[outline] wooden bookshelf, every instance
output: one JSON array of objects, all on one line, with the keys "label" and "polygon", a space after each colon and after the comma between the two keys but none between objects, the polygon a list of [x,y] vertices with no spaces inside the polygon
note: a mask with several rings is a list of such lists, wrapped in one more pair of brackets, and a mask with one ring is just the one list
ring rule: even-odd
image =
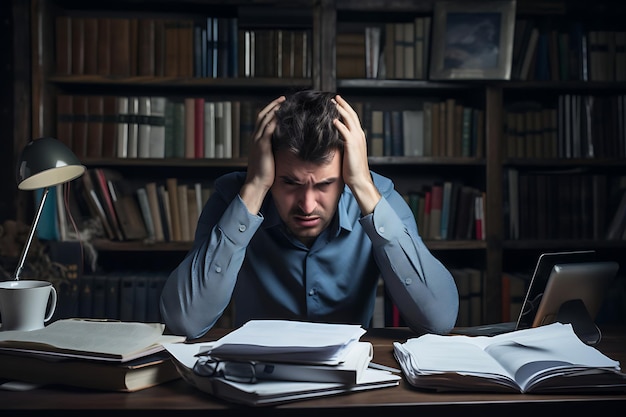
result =
[{"label": "wooden bookshelf", "polygon": [[[428,247],[451,268],[479,268],[483,273],[482,322],[500,322],[502,307],[501,281],[504,271],[514,270],[523,265],[533,265],[541,251],[587,248],[596,249],[602,257],[620,260],[618,254],[626,248],[625,241],[600,239],[508,239],[506,190],[503,183],[507,170],[531,171],[576,169],[591,173],[600,173],[616,179],[624,175],[625,154],[590,158],[526,157],[508,156],[504,145],[506,116],[510,105],[518,101],[533,100],[545,105],[554,104],[560,95],[585,95],[601,97],[626,94],[626,82],[619,79],[528,79],[464,81],[429,81],[428,77],[409,79],[337,78],[336,39],[348,27],[383,26],[388,23],[432,16],[435,1],[332,0],[287,2],[281,1],[136,1],[131,3],[94,1],[88,5],[76,1],[32,0],[30,14],[32,46],[32,81],[29,102],[21,103],[24,114],[30,114],[31,125],[20,132],[20,138],[55,136],[58,122],[56,99],[57,95],[110,95],[161,96],[173,98],[200,97],[206,100],[251,100],[265,102],[286,91],[310,87],[338,92],[352,102],[370,103],[384,110],[420,106],[415,103],[453,99],[462,104],[483,111],[483,149],[481,155],[461,156],[426,155],[422,156],[387,155],[370,157],[371,168],[393,178],[400,191],[409,191],[429,180],[460,180],[484,192],[484,240],[425,240]],[[133,17],[149,19],[187,19],[191,16],[207,18],[215,15],[221,17],[244,16],[239,28],[253,30],[309,30],[310,67],[305,76],[226,76],[152,75],[59,74],[55,55],[56,16],[85,17]],[[246,168],[244,156],[231,159],[183,158],[151,159],[90,157],[83,160],[88,167],[104,167],[118,170],[130,179],[151,176],[159,182],[172,175],[180,179],[204,177],[211,179],[224,172]],[[590,30],[618,31],[617,23],[626,16],[625,7],[600,0],[588,12],[584,2],[517,0],[518,18],[544,20],[548,18],[564,24],[582,19]],[[143,257],[171,255],[173,267],[189,247],[189,242],[160,242],[156,244],[105,240],[96,240],[95,247],[102,253],[129,253]],[[20,194],[20,207],[25,207],[25,196]]]}]

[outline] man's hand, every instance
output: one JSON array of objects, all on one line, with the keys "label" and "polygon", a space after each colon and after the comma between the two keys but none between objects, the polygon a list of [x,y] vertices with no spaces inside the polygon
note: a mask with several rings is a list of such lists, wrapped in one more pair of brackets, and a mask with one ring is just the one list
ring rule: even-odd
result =
[{"label": "man's hand", "polygon": [[344,143],[344,148],[342,172],[344,182],[352,191],[359,204],[362,214],[365,215],[372,213],[376,205],[379,201],[381,197],[372,180],[368,165],[366,137],[357,114],[354,110],[341,96],[337,95],[335,98],[338,110],[342,117],[343,122],[335,118],[334,124],[342,136]]},{"label": "man's hand", "polygon": [[274,183],[275,169],[271,139],[276,126],[275,112],[286,98],[282,96],[271,102],[263,109],[258,114],[254,133],[250,139],[247,173],[246,180],[240,191],[240,195],[243,201],[250,213],[257,214],[268,191]]}]

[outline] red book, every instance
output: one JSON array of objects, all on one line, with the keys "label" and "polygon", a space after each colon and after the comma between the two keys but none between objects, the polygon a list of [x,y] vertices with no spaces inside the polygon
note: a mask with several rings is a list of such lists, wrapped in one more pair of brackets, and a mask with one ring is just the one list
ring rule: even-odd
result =
[{"label": "red book", "polygon": [[111,174],[103,168],[93,168],[93,173],[96,185],[97,192],[101,198],[104,210],[110,223],[114,233],[118,240],[124,240],[123,236],[116,213],[112,197],[109,188],[107,178],[107,173]]},{"label": "red book", "polygon": [[392,307],[392,323],[393,327],[400,327],[402,323],[401,324],[401,320],[399,311],[398,307],[394,304]]},{"label": "red book", "polygon": [[423,239],[428,239],[430,236],[430,224],[431,220],[430,220],[432,205],[432,194],[430,190],[425,190],[424,195],[425,200],[424,207],[424,216],[423,225],[420,231],[420,235],[421,235]]},{"label": "red book", "polygon": [[483,195],[479,195],[475,197],[475,229],[476,240],[485,240],[484,231],[484,220],[483,199]]},{"label": "red book", "polygon": [[184,157],[188,159],[195,159],[195,98],[184,98],[184,144],[185,142],[184,151]]},{"label": "red book", "polygon": [[442,239],[441,230],[441,223],[443,200],[443,188],[442,184],[436,184],[432,186],[431,191],[432,195],[431,200],[431,210],[430,217],[431,221],[430,226],[430,238],[435,239]]}]

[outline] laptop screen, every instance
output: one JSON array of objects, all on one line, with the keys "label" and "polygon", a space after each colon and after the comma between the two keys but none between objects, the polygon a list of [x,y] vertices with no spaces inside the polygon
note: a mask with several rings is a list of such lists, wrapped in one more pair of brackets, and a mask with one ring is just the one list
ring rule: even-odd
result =
[{"label": "laptop screen", "polygon": [[516,330],[530,328],[533,324],[538,309],[551,273],[554,266],[558,264],[565,264],[589,262],[594,261],[596,257],[595,251],[591,250],[585,250],[583,251],[576,251],[545,253],[541,254],[539,258],[531,279],[529,285],[515,328]]}]

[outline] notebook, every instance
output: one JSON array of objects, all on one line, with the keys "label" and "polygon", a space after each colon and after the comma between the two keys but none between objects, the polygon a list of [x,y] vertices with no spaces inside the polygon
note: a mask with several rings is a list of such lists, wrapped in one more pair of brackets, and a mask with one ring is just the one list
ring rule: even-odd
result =
[{"label": "notebook", "polygon": [[458,328],[453,329],[450,333],[457,334],[490,336],[528,328],[532,327],[547,284],[553,269],[555,265],[564,264],[571,264],[593,262],[596,258],[596,253],[592,250],[583,250],[579,251],[573,251],[544,253],[540,255],[531,278],[523,304],[518,317],[515,321],[496,323],[483,325]]}]

